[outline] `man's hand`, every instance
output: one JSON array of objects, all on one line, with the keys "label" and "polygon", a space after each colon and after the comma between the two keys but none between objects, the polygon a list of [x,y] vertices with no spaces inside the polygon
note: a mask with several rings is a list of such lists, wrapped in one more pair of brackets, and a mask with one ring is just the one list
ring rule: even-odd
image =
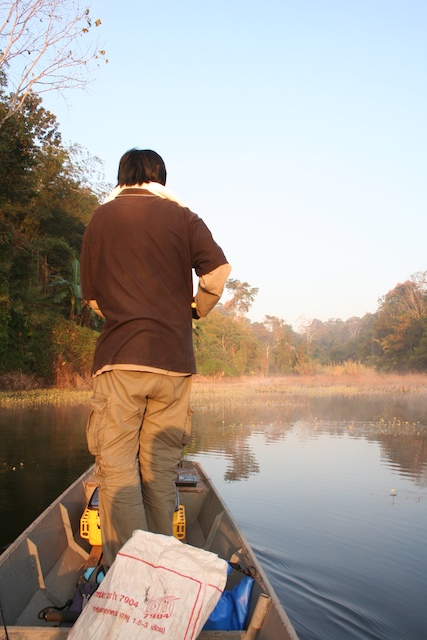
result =
[{"label": "man's hand", "polygon": [[100,317],[104,319],[105,319],[105,317],[99,307],[96,301],[97,300],[89,300],[87,303],[94,312]]}]

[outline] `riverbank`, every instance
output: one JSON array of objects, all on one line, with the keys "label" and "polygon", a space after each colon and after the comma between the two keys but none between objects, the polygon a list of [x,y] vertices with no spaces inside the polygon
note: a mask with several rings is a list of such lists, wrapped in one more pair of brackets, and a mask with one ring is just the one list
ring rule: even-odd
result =
[{"label": "riverbank", "polygon": [[194,392],[214,391],[227,393],[228,388],[236,390],[265,393],[277,392],[287,395],[329,395],[340,394],[344,395],[367,394],[402,393],[427,393],[427,374],[381,374],[371,370],[354,373],[343,373],[336,367],[319,374],[307,375],[294,375],[275,377],[222,378],[221,380],[214,380],[195,376],[193,386]]},{"label": "riverbank", "polygon": [[[391,394],[410,394],[427,395],[427,374],[379,374],[370,370],[353,373],[341,373],[337,367],[320,374],[303,376],[226,378],[216,379],[194,376],[192,395],[193,405],[203,404],[204,399],[209,396],[209,402],[227,400],[257,404],[264,394],[275,394],[277,398],[281,396],[288,400],[292,397],[353,396],[365,396]],[[70,405],[87,404],[91,396],[91,389],[82,390],[49,388],[18,391],[0,391],[0,407],[10,409],[23,407],[35,409],[42,405]]]}]

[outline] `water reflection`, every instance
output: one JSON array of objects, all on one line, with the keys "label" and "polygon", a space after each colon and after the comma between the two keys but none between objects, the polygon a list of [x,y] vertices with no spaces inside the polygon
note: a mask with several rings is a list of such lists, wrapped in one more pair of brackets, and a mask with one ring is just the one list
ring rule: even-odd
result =
[{"label": "water reflection", "polygon": [[85,428],[88,412],[87,406],[46,407],[35,409],[0,410],[0,548],[8,544],[91,464],[92,459],[87,450],[85,435]]},{"label": "water reflection", "polygon": [[[425,552],[425,533],[427,529],[427,493],[425,488],[427,431],[424,425],[397,424],[397,419],[384,420],[359,422],[328,419],[324,402],[310,408],[311,421],[302,413],[290,408],[262,411],[263,424],[256,424],[258,409],[253,412],[254,424],[231,424],[229,432],[216,439],[205,419],[200,415],[194,425],[200,447],[194,453],[209,473],[255,549],[302,640],[364,640],[368,638],[384,640],[419,640],[427,636],[427,613],[425,607],[425,576],[427,569],[427,556]],[[235,446],[245,449],[237,467],[228,450]],[[229,482],[231,468],[233,478],[242,482]],[[230,440],[226,450],[223,443],[226,437]],[[251,467],[240,466],[249,459]]]},{"label": "water reflection", "polygon": [[261,432],[267,445],[285,439],[290,432],[297,433],[300,439],[313,439],[325,434],[338,437],[346,435],[356,439],[361,438],[380,444],[384,463],[411,477],[421,486],[427,486],[427,418],[426,401],[422,398],[393,400],[383,396],[363,398],[309,398],[297,405],[272,403],[245,407],[235,405],[216,407],[195,412],[193,419],[193,436],[189,454],[214,452],[223,454],[229,463],[223,477],[228,481],[242,480],[260,472],[256,453],[248,444],[252,433]]},{"label": "water reflection", "polygon": [[382,454],[384,462],[395,468],[399,474],[411,477],[420,487],[427,487],[427,441],[425,435],[420,434],[410,436],[404,435],[396,438],[396,435],[382,434],[377,438],[381,445]]},{"label": "water reflection", "polygon": [[[325,397],[288,399],[278,394],[266,394],[247,403],[207,401],[196,406],[188,455],[201,461],[255,549],[302,640],[359,640],[369,638],[384,640],[418,640],[427,637],[427,612],[425,605],[427,506],[427,403],[422,396]],[[93,461],[86,448],[85,430],[88,408],[82,407],[44,407],[34,411],[0,410],[0,545],[9,543]]]}]

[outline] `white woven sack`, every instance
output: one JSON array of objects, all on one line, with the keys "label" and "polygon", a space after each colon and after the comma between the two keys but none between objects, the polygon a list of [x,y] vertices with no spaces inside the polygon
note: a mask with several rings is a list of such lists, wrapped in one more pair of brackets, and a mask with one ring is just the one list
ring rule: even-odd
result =
[{"label": "white woven sack", "polygon": [[176,538],[137,530],[122,548],[101,584],[91,598],[67,637],[74,640],[191,640],[196,638],[219,599],[226,583],[227,563],[215,554],[179,542]]}]

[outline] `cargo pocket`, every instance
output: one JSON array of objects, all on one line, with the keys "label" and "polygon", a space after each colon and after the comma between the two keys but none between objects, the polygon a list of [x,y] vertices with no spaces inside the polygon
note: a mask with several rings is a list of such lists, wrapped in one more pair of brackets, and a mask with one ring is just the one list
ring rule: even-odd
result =
[{"label": "cargo pocket", "polygon": [[195,411],[190,407],[189,406],[184,429],[182,440],[182,445],[185,446],[190,443],[191,431],[191,423],[192,415]]},{"label": "cargo pocket", "polygon": [[86,435],[89,452],[95,456],[99,455],[101,451],[106,423],[107,415],[107,410],[110,398],[102,394],[95,392],[92,397],[90,403],[90,414],[87,422],[86,431]]}]

